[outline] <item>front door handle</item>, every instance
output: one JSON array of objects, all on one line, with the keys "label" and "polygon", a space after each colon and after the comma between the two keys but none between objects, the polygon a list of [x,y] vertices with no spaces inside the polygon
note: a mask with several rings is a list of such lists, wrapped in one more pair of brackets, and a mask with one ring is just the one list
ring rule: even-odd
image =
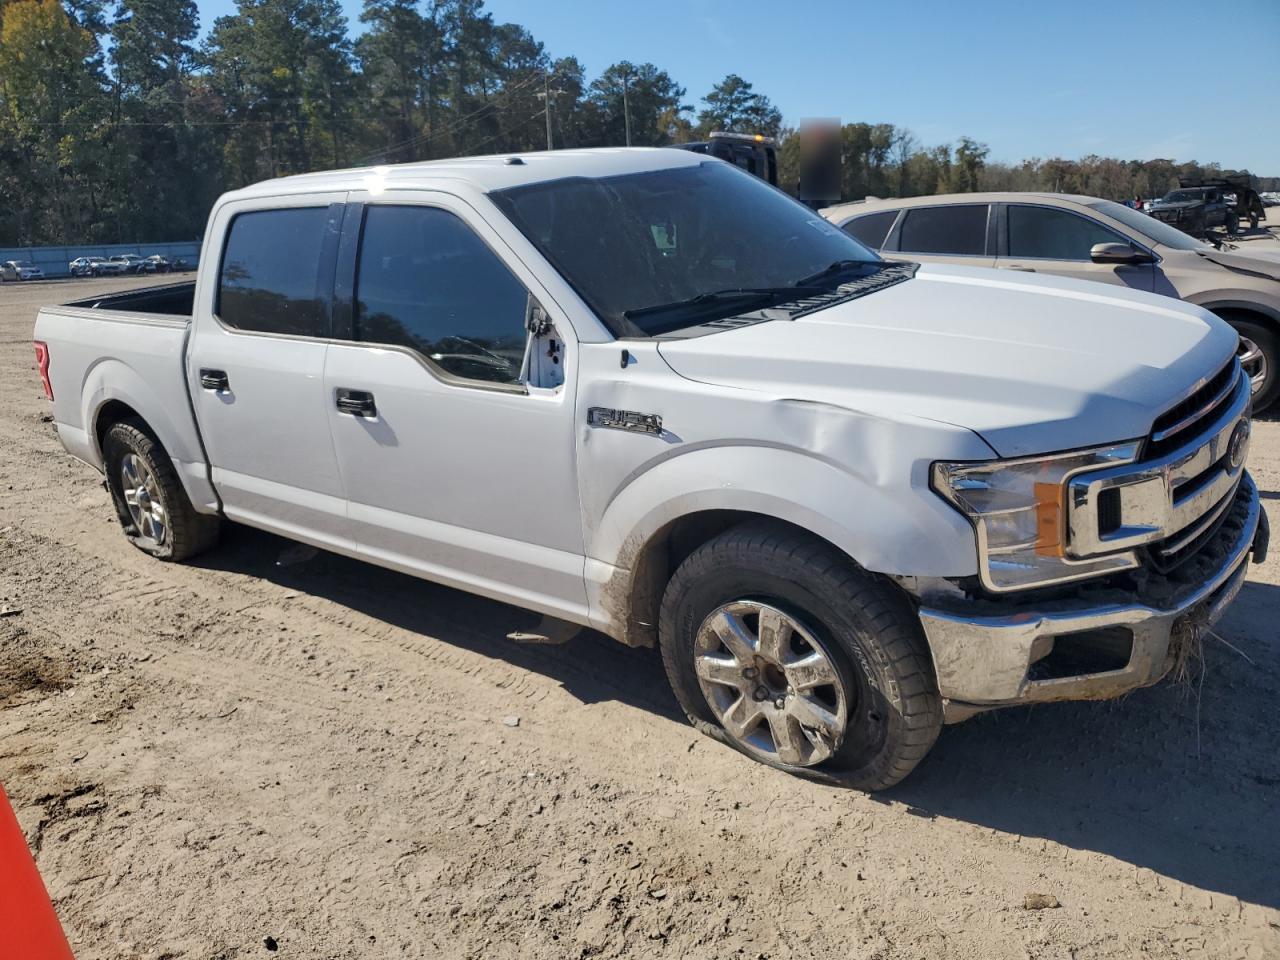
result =
[{"label": "front door handle", "polygon": [[229,391],[229,379],[226,371],[203,368],[199,370],[201,388],[216,392],[224,392]]},{"label": "front door handle", "polygon": [[344,388],[336,388],[336,406],[339,412],[362,417],[376,417],[376,408],[374,395],[367,391]]}]

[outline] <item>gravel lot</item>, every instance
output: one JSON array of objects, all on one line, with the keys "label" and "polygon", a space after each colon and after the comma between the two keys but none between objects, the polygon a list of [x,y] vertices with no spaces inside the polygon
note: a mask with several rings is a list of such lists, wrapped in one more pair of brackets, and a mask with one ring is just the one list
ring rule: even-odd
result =
[{"label": "gravel lot", "polygon": [[[587,633],[562,646],[518,645],[505,637],[537,619],[511,608],[322,553],[306,560],[285,541],[240,527],[195,566],[161,565],[126,545],[97,474],[61,452],[35,375],[29,341],[37,306],[151,281],[132,279],[0,286],[0,772],[79,958],[424,957],[1076,958],[1280,957],[1280,638],[1280,547],[1250,581],[1218,632],[1249,659],[1212,640],[1193,686],[1161,685],[1114,703],[1054,705],[984,716],[944,732],[933,754],[905,785],[875,797],[786,778],[696,735],[680,718],[656,657]],[[1280,520],[1280,421],[1258,423],[1250,463],[1276,520]],[[1028,894],[1049,894],[1060,906],[1027,910]]]}]

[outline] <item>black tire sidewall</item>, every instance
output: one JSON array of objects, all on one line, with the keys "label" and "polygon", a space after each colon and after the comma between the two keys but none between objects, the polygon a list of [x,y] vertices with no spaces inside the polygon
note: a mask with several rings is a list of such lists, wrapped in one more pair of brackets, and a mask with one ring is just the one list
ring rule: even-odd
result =
[{"label": "black tire sidewall", "polygon": [[[167,459],[163,465],[157,461],[157,456],[165,456],[157,444],[136,427],[128,423],[117,423],[108,430],[103,441],[103,456],[108,488],[126,537],[143,552],[160,559],[168,559],[173,556],[176,512],[179,506],[168,478],[173,473]],[[124,500],[120,474],[122,459],[131,451],[142,459],[156,481],[166,516],[169,520],[169,534],[162,545],[141,537]]]}]

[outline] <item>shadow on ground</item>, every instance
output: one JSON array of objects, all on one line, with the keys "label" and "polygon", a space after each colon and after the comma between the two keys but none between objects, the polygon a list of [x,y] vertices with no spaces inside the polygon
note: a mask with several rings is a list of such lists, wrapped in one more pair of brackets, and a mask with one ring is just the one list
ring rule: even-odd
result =
[{"label": "shadow on ground", "polygon": [[[1210,640],[1205,652],[1203,677],[1190,686],[1165,683],[1115,702],[1047,705],[988,714],[944,730],[931,755],[906,782],[881,797],[906,803],[917,815],[945,817],[1107,855],[1197,887],[1280,909],[1280,760],[1276,700],[1280,684],[1280,650],[1273,627],[1280,610],[1280,587],[1251,582],[1217,631],[1254,660],[1252,665],[1221,642]],[[541,617],[519,609],[326,553],[290,566],[277,562],[294,548],[289,542],[248,528],[231,527],[224,546],[202,559],[204,565],[264,578],[390,623],[552,678],[582,702],[618,701],[683,724],[655,652],[626,648],[593,631],[583,631],[561,646],[519,644],[505,638],[509,632],[536,630]]]},{"label": "shadow on ground", "polygon": [[1280,587],[1250,582],[1215,631],[1252,659],[1252,663],[1211,637],[1204,650],[1202,681],[1198,670],[1190,686],[1167,682],[1110,703],[1057,704],[992,713],[945,730],[929,759],[890,795],[926,814],[966,821],[1024,837],[1043,838],[1077,849],[1097,851],[1194,886],[1280,909],[1280,728],[1277,724],[1277,695],[1280,691],[1280,651],[1274,626],[1280,613]]}]

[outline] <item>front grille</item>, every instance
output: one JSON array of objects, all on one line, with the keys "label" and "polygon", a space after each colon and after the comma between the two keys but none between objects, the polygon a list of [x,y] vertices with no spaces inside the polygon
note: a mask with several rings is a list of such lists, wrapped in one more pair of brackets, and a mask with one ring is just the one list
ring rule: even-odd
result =
[{"label": "front grille", "polygon": [[1197,430],[1212,422],[1215,414],[1230,402],[1239,369],[1234,356],[1229,362],[1193,393],[1156,418],[1142,459],[1154,459],[1187,443]]},{"label": "front grille", "polygon": [[[1253,491],[1252,484],[1242,482],[1237,484],[1226,498],[1205,515],[1212,521],[1190,541],[1170,549],[1186,537],[1182,532],[1147,546],[1145,553],[1150,568],[1162,575],[1168,575],[1177,571],[1179,579],[1193,579],[1202,573],[1196,566],[1212,566],[1224,543],[1232,543],[1242,530],[1248,518]],[[1218,537],[1225,529],[1229,531],[1230,537]]]},{"label": "front grille", "polygon": [[1240,484],[1236,485],[1229,494],[1188,527],[1150,545],[1147,549],[1149,564],[1159,573],[1168,574],[1196,555],[1216,535],[1231,512],[1229,508],[1240,493]]}]

